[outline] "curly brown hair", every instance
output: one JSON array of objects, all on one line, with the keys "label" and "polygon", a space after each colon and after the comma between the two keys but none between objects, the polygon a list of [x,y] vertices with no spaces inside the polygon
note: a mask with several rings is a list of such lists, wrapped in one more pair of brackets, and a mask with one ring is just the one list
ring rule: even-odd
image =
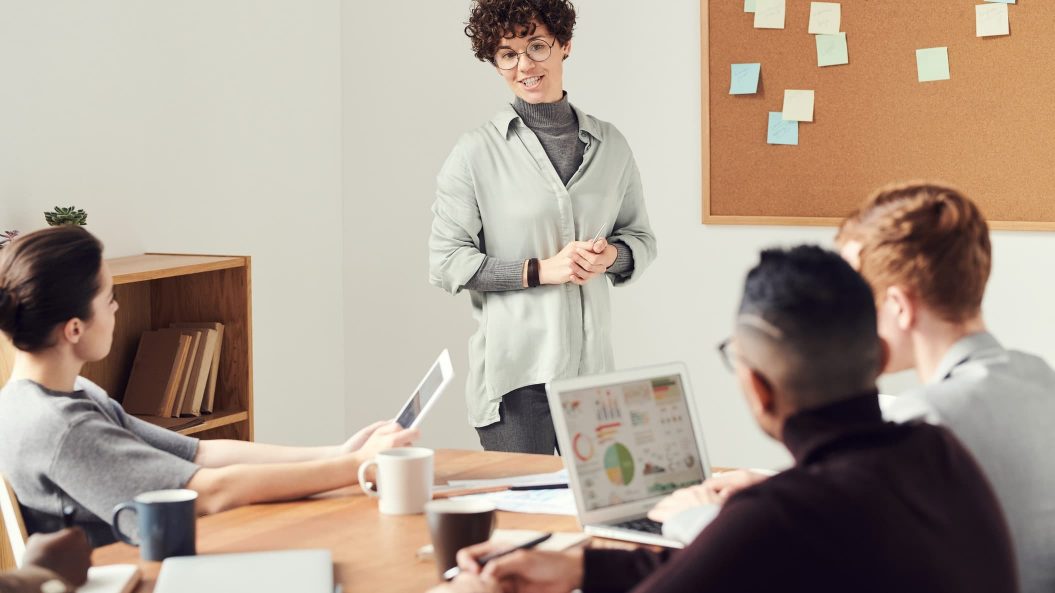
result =
[{"label": "curly brown hair", "polygon": [[537,24],[545,25],[555,37],[561,47],[571,40],[576,18],[575,8],[569,0],[475,0],[464,32],[471,40],[475,57],[482,61],[494,63],[494,56],[503,39],[522,38],[533,35]]}]

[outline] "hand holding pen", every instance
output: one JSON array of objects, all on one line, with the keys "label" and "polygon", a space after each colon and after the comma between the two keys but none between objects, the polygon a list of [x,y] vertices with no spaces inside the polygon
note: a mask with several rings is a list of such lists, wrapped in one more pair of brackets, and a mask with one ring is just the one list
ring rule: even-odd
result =
[{"label": "hand holding pen", "polygon": [[589,275],[576,284],[584,284],[595,277],[604,273],[616,260],[618,253],[617,249],[608,243],[607,239],[602,237],[607,225],[601,225],[588,247],[577,247],[573,259],[577,266]]},{"label": "hand holding pen", "polygon": [[61,511],[64,528],[53,533],[38,533],[29,537],[26,543],[26,550],[23,559],[23,565],[30,565],[49,570],[71,585],[80,586],[86,582],[88,569],[90,565],[91,548],[84,533],[80,528],[72,527],[74,507],[66,506]]},{"label": "hand holding pen", "polygon": [[[569,591],[581,587],[583,571],[583,554],[581,546],[561,552],[509,549],[501,544],[486,542],[460,550],[457,557],[461,575],[459,579],[481,578],[486,581],[511,581],[516,583],[518,590],[536,590]],[[489,556],[499,551],[497,556]],[[533,542],[527,542],[519,548]]]},{"label": "hand holding pen", "polygon": [[[517,545],[490,552],[474,558],[475,565],[482,569],[490,562],[519,550],[525,550],[530,549],[547,540],[552,536],[552,533],[545,533],[542,535]],[[462,570],[460,565],[445,571],[444,576],[445,580],[451,580],[460,574]]]}]

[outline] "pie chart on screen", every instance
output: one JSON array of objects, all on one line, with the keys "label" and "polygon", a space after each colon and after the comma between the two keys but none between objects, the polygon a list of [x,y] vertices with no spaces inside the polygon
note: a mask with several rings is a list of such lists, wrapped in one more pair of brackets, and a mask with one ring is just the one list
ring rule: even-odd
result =
[{"label": "pie chart on screen", "polygon": [[604,465],[607,476],[612,483],[617,486],[622,486],[629,485],[633,479],[634,469],[634,462],[629,450],[623,444],[617,443],[611,446],[605,451],[604,460]]}]

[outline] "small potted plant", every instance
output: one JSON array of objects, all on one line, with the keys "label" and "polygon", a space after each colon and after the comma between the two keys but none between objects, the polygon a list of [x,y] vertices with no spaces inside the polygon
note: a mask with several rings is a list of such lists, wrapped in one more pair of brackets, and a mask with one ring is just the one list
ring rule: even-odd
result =
[{"label": "small potted plant", "polygon": [[47,224],[51,226],[70,225],[86,225],[87,213],[82,209],[78,209],[74,206],[64,207],[60,207],[56,206],[53,211],[46,211],[44,214]]},{"label": "small potted plant", "polygon": [[0,235],[0,249],[2,249],[5,245],[18,236],[19,233],[16,229],[11,231],[3,231]]}]

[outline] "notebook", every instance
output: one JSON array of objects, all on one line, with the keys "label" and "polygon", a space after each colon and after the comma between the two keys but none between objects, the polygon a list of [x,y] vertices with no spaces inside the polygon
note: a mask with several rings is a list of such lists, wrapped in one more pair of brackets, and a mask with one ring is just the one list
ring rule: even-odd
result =
[{"label": "notebook", "polygon": [[88,570],[88,579],[86,584],[77,589],[77,593],[130,593],[134,590],[140,579],[140,571],[136,565],[128,564],[119,564],[93,567]]},{"label": "notebook", "polygon": [[251,591],[255,593],[334,593],[332,556],[329,550],[310,549],[193,556],[169,558],[163,562],[153,593],[230,593],[240,591]]}]

